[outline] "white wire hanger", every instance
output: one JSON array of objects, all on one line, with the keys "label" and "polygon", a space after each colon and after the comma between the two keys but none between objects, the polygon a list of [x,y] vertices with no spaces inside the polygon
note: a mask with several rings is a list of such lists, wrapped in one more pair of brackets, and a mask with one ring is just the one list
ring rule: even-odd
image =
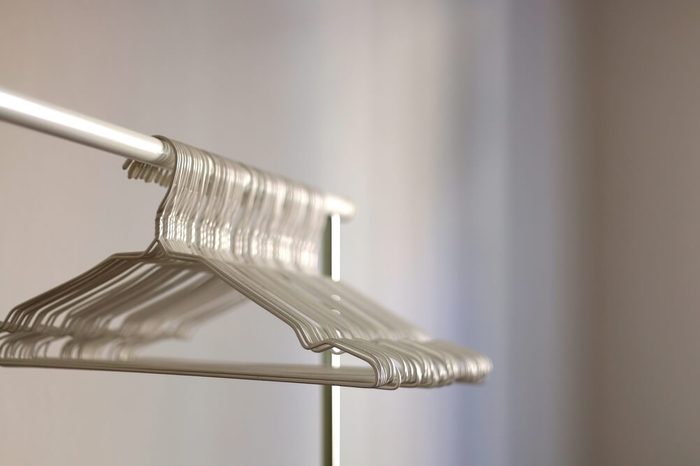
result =
[{"label": "white wire hanger", "polygon": [[[129,176],[170,187],[157,212],[155,240],[145,252],[115,254],[87,272],[14,308],[0,327],[0,365],[145,372],[338,385],[369,388],[434,387],[457,382],[478,383],[491,371],[491,363],[484,355],[448,342],[431,339],[423,332],[341,282],[334,281],[318,273],[320,238],[326,221],[328,196],[309,187],[166,138],[160,138],[165,148],[176,157],[175,170],[133,161],[125,163]],[[367,366],[334,368],[329,366],[200,362],[138,356],[142,348],[158,340],[182,336],[205,320],[234,307],[246,299],[253,301],[290,326],[303,348],[317,352],[330,351],[347,353],[365,362]]]}]

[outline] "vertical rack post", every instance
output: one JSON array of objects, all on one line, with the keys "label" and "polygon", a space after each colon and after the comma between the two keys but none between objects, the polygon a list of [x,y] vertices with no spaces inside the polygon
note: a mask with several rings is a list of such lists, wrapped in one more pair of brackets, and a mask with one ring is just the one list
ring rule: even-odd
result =
[{"label": "vertical rack post", "polygon": [[[340,466],[340,386],[323,385],[322,390],[322,410],[323,422],[322,457],[324,466]],[[323,273],[335,281],[340,280],[340,215],[334,214],[329,217],[323,241]],[[323,364],[335,368],[340,368],[340,355],[332,353],[330,350],[323,353]]]}]

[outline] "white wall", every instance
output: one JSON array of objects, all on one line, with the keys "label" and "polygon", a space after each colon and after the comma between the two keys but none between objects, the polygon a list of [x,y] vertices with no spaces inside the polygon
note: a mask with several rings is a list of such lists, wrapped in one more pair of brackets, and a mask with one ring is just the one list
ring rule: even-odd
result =
[{"label": "white wall", "polygon": [[[579,205],[572,137],[567,133],[573,108],[556,96],[568,93],[570,80],[557,63],[570,53],[566,7],[554,1],[386,2],[76,2],[4,2],[0,19],[0,84],[143,132],[163,134],[347,195],[358,203],[358,218],[343,229],[343,277],[436,335],[482,350],[494,359],[495,371],[485,386],[390,392],[343,390],[343,457],[345,464],[406,464],[561,465],[582,458],[578,382],[580,345],[573,331],[578,320],[578,243],[570,221]],[[0,464],[317,464],[319,448],[319,390],[309,386],[155,376],[1,369],[0,382]],[[158,188],[124,180],[117,158],[6,125],[0,125],[3,168],[0,172],[0,208],[8,218],[0,232],[0,307],[5,309],[89,267],[112,252],[143,249],[151,238],[154,210],[163,192]],[[239,355],[240,342],[232,338],[226,351]]]},{"label": "white wall", "polygon": [[508,216],[508,284],[507,319],[509,418],[509,464],[590,464],[587,426],[589,323],[588,317],[590,300],[587,270],[590,253],[588,231],[589,215],[590,163],[582,130],[587,126],[581,107],[581,50],[577,2],[547,0],[513,2],[510,11],[509,87]]}]

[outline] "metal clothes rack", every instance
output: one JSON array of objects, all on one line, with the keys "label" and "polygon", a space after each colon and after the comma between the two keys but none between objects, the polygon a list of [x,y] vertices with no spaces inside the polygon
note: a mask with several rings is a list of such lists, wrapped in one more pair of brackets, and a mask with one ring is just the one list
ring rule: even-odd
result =
[{"label": "metal clothes rack", "polygon": [[[140,133],[16,93],[0,87],[0,120],[1,120],[99,149],[134,160],[165,168],[174,168],[175,163],[174,155],[166,152],[163,143],[157,138]],[[354,205],[349,201],[338,196],[327,194],[324,202],[329,215],[338,214],[343,221],[352,218],[355,212]]]},{"label": "metal clothes rack", "polygon": [[[173,170],[175,164],[174,155],[166,152],[163,143],[158,139],[94,118],[34,99],[0,87],[0,120],[82,144],[134,160]],[[339,259],[340,255],[340,221],[352,218],[355,212],[353,204],[345,199],[330,194],[325,197],[324,204],[329,216],[328,223],[324,237],[323,272],[336,281],[340,279]],[[322,448],[323,465],[340,466],[340,386],[322,386],[323,437]],[[327,351],[323,357],[324,363],[334,368],[340,367],[340,356]]]}]

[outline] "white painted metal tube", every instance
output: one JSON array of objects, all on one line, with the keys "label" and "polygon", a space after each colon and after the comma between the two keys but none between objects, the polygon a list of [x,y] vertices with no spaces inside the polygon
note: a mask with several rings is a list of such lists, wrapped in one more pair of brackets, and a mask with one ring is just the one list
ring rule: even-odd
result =
[{"label": "white painted metal tube", "polygon": [[115,154],[144,162],[169,168],[174,167],[174,158],[164,154],[163,143],[156,138],[148,136],[49,104],[0,88],[0,119],[25,127],[83,144]]},{"label": "white painted metal tube", "polygon": [[[50,104],[14,92],[0,87],[0,120],[76,142],[135,160],[167,168],[173,168],[175,163],[174,156],[164,151],[163,143],[158,139]],[[329,214],[337,214],[347,220],[354,216],[355,208],[352,203],[338,196],[327,195],[325,200],[326,208]]]}]

